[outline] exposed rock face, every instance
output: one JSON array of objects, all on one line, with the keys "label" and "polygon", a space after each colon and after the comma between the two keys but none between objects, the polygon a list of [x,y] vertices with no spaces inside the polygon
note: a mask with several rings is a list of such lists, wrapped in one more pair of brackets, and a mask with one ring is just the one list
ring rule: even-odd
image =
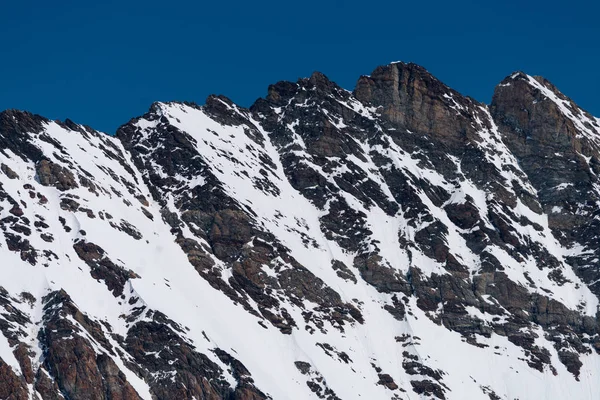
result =
[{"label": "exposed rock face", "polygon": [[531,77],[521,73],[515,73],[503,81],[496,89],[492,102],[491,109],[503,130],[508,145],[513,153],[519,158],[519,162],[537,191],[539,200],[558,239],[567,247],[583,245],[588,251],[572,254],[568,261],[595,294],[600,294],[600,271],[594,261],[598,254],[598,222],[595,217],[599,198],[597,187],[600,168],[599,158],[600,144],[600,124],[598,120],[576,106],[574,102],[558,91],[552,84],[542,77]]},{"label": "exposed rock face", "polygon": [[78,185],[72,173],[64,167],[46,160],[41,160],[37,166],[37,172],[41,184],[45,186],[54,186],[59,190],[64,191],[78,187]]},{"label": "exposed rock face", "polygon": [[104,281],[108,289],[116,296],[122,296],[125,285],[129,279],[133,279],[139,277],[134,273],[116,265],[112,261],[106,257],[104,250],[95,244],[83,241],[77,241],[73,246],[77,254],[90,268],[90,275],[96,279]]},{"label": "exposed rock face", "polygon": [[404,130],[421,133],[427,133],[432,137],[443,140],[446,146],[463,150],[466,138],[474,136],[477,127],[466,123],[473,118],[473,106],[474,102],[448,87],[434,77],[422,67],[415,64],[394,63],[387,66],[377,67],[370,76],[363,76],[359,79],[354,93],[357,99],[364,103],[377,107],[383,107],[381,115],[395,126]]},{"label": "exposed rock face", "polygon": [[[138,395],[111,357],[115,355],[113,347],[105,337],[101,325],[90,320],[78,310],[69,297],[64,291],[52,293],[42,299],[44,315],[42,319],[45,328],[38,334],[40,342],[43,347],[44,365],[49,373],[55,380],[61,393],[68,398],[95,399],[140,399]],[[97,351],[97,344],[107,352]]]},{"label": "exposed rock face", "polygon": [[600,121],[582,110],[545,79],[516,72],[499,83],[490,107],[457,93],[416,64],[392,63],[360,78],[354,92],[345,91],[318,71],[307,79],[270,85],[267,96],[245,110],[223,96],[210,96],[203,107],[192,103],[154,103],[146,114],[122,126],[114,138],[68,120],[64,123],[13,110],[0,113],[0,262],[4,279],[0,291],[0,399],[228,399],[417,399],[590,398],[600,390],[599,258],[600,160]]},{"label": "exposed rock face", "polygon": [[4,361],[0,360],[0,382],[3,382],[0,386],[0,398],[4,399],[19,400],[29,400],[29,392],[25,381],[18,376]]},{"label": "exposed rock face", "polygon": [[[183,341],[174,330],[162,322],[139,322],[131,328],[126,343],[126,348],[137,363],[150,366],[147,379],[153,390],[159,398],[199,398],[214,399],[227,398],[231,393],[231,389],[226,381],[221,378],[222,369],[204,355],[194,351],[193,347]],[[165,365],[169,365],[169,370],[164,370]],[[176,380],[171,378],[177,374]],[[159,320],[164,318],[163,316],[159,316]]]}]

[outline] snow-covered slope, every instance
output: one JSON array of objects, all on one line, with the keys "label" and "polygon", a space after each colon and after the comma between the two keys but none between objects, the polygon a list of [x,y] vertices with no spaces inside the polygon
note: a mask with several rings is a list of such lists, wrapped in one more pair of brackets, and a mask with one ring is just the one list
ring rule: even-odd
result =
[{"label": "snow-covered slope", "polygon": [[0,284],[0,399],[43,399],[516,399],[593,399],[600,389],[600,346],[598,313],[600,243],[593,234],[598,210],[598,121],[578,108],[547,81],[516,72],[498,85],[491,107],[460,95],[414,64],[393,63],[360,78],[354,93],[345,91],[317,72],[307,79],[271,85],[268,96],[245,110],[222,96],[211,96],[203,107],[190,103],[154,103],[146,115],[129,121],[112,137],[69,121],[61,123],[23,112],[7,111],[0,115],[0,210],[2,278]]}]

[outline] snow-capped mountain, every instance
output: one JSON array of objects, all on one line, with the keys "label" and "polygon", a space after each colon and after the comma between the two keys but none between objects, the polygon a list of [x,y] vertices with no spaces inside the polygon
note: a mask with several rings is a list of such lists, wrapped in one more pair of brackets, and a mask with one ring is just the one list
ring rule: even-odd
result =
[{"label": "snow-capped mountain", "polygon": [[297,82],[280,82],[268,88],[268,95],[246,110],[222,96],[210,96],[204,106],[178,102],[153,104],[147,114],[129,121],[113,137],[70,121],[53,121],[25,112],[10,110],[0,113],[0,333],[0,399],[247,399],[595,399],[600,391],[600,120],[586,113],[545,79],[516,72],[499,83],[490,106],[459,94],[415,64],[393,63],[360,78],[353,93],[341,88],[318,72]]}]

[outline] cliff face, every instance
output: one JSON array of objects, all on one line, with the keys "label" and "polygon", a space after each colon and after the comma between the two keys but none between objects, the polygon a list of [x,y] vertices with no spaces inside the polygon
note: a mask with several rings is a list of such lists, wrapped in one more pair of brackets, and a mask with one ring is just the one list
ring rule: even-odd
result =
[{"label": "cliff face", "polygon": [[416,64],[393,63],[360,78],[354,92],[345,91],[319,72],[296,82],[280,82],[269,87],[267,96],[245,110],[222,96],[210,96],[202,107],[191,103],[155,103],[146,114],[120,127],[115,138],[69,121],[52,121],[25,112],[7,111],[0,114],[0,256],[3,278],[0,282],[0,399],[356,399],[420,399],[589,398],[600,389],[599,260],[598,150],[600,146],[600,123],[542,78],[515,73],[498,84],[490,107],[458,94]]}]

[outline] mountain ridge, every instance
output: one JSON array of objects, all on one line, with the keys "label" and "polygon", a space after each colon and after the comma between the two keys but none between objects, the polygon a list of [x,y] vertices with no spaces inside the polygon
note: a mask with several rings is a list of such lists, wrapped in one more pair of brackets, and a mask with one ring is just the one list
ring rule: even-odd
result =
[{"label": "mountain ridge", "polygon": [[600,211],[598,122],[548,82],[515,72],[499,83],[490,106],[461,95],[415,64],[393,63],[360,77],[352,93],[317,72],[294,83],[283,81],[269,86],[267,95],[245,109],[223,96],[209,96],[205,105],[183,102],[155,102],[146,114],[128,121],[112,137],[71,121],[53,121],[25,112],[5,111],[0,114],[0,219],[5,241],[0,246],[6,276],[0,296],[0,379],[10,383],[0,390],[0,398],[144,399],[205,398],[215,399],[378,398],[499,399],[577,396],[588,399],[598,389],[600,357],[598,238],[596,216]]},{"label": "mountain ridge", "polygon": [[[439,80],[424,67],[419,64],[413,62],[396,61],[377,68],[398,64],[416,67],[440,82],[440,83],[463,97],[470,99],[474,102],[489,106],[491,104],[477,100],[471,96],[460,93],[443,82]],[[325,78],[328,82],[336,84],[326,76],[327,75],[317,70],[315,70],[309,77],[299,78],[294,82],[290,80],[282,80],[268,86],[268,88],[273,87],[279,84],[295,84],[300,81],[305,80],[310,80],[313,75],[319,75]],[[545,77],[537,75],[530,75],[520,70],[515,70],[499,82],[496,86],[501,84],[510,77],[515,74],[520,74],[534,78],[540,78],[553,87],[555,91],[559,90],[548,80]],[[151,111],[155,103],[162,103],[166,104],[173,103],[178,103],[200,107],[203,106],[194,101],[184,100],[171,100],[167,101],[156,101],[151,104],[148,111]],[[40,114],[30,112],[26,110],[10,108],[0,111],[0,113],[7,112],[20,112],[29,113],[33,115],[48,119]],[[208,95],[205,101],[213,97],[222,98],[231,103],[236,103],[225,94],[212,93]],[[346,89],[339,87],[343,90],[354,93],[359,82],[362,77],[370,78],[370,75],[360,75],[353,90]],[[247,107],[241,106],[236,104],[239,108],[250,109],[254,106],[256,102],[265,98],[260,97]],[[74,124],[89,127],[89,125],[81,124],[75,122],[71,118],[67,117],[64,122],[70,121]],[[110,132],[98,131],[112,136],[116,135],[116,131],[113,133]],[[60,119],[53,119],[51,121],[62,122]],[[566,96],[571,102],[571,99]],[[133,119],[140,117],[134,117]],[[586,111],[586,113],[591,114]],[[119,126],[116,130],[120,128]]]}]

